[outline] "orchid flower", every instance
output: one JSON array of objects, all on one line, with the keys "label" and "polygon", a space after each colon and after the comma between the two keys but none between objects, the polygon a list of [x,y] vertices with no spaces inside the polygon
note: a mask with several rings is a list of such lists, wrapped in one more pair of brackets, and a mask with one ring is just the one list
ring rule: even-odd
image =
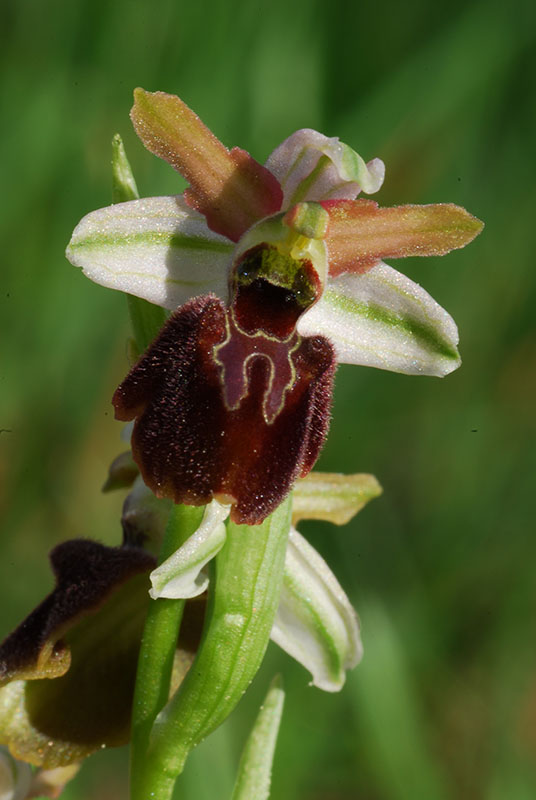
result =
[{"label": "orchid flower", "polygon": [[279,505],[297,479],[311,471],[327,434],[336,362],[370,366],[411,374],[444,376],[459,365],[457,329],[452,319],[420,286],[382,262],[387,257],[441,255],[469,243],[480,231],[483,224],[460,207],[450,204],[382,208],[357,194],[377,192],[383,182],[384,166],[378,158],[367,163],[347,145],[312,130],[299,130],[277,147],[263,167],[242,149],[228,150],[179,98],[162,92],[150,93],[138,88],[130,117],[145,147],[177,169],[191,185],[182,195],[134,200],[89,213],[76,227],[67,251],[68,258],[95,282],[145,299],[173,312],[157,337],[113,395],[117,419],[136,420],[132,440],[133,454],[145,481],[157,496],[200,506],[215,500],[231,507],[231,519],[237,523],[258,524]]}]

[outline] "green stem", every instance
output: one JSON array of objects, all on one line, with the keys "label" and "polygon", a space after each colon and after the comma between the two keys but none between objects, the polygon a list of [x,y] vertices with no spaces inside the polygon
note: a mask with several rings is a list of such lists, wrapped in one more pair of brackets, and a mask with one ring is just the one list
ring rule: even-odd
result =
[{"label": "green stem", "polygon": [[[131,757],[131,797],[146,800],[149,796],[155,799],[161,795],[139,794],[140,776],[144,769],[147,749],[152,726],[156,717],[168,700],[173,662],[184,605],[184,600],[159,599],[150,602],[141,644],[133,706]],[[171,510],[161,551],[159,562],[165,560],[189,538],[199,525],[203,514],[203,508],[175,505]],[[162,794],[161,798],[167,798],[168,794]]]},{"label": "green stem", "polygon": [[202,641],[195,660],[179,689],[156,719],[150,738],[144,772],[140,775],[135,800],[169,800],[176,779],[183,769],[188,752],[223,722],[235,707],[258,670],[267,646],[279,602],[290,519],[290,499],[287,499],[262,525],[252,526],[229,524],[226,543],[213,562],[207,616]]},{"label": "green stem", "polygon": [[137,351],[136,355],[138,356],[142,354],[160,331],[166,320],[166,315],[164,309],[132,295],[127,295],[128,308]]}]

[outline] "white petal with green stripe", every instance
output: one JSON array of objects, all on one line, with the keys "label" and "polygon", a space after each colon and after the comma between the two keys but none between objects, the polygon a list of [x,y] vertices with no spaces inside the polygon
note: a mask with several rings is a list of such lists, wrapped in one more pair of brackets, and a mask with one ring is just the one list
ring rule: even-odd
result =
[{"label": "white petal with green stripe", "polygon": [[229,240],[209,230],[203,216],[187,206],[182,196],[147,198],[117,204],[89,213],[76,227],[66,252],[67,258],[76,266],[81,267],[88,277],[101,285],[131,294],[171,310],[193,297],[213,292],[226,300],[228,272],[233,245]]},{"label": "white petal with green stripe", "polygon": [[345,274],[329,281],[321,300],[301,318],[297,328],[302,335],[324,334],[335,346],[337,357],[340,362],[374,367],[402,373],[443,376],[457,368],[461,362],[457,348],[458,332],[453,319],[422,287],[389,266],[381,263],[363,275]]},{"label": "white petal with green stripe", "polygon": [[321,556],[296,530],[291,528],[287,548],[283,584],[278,611],[271,634],[271,639],[305,667],[313,677],[312,683],[319,688],[331,692],[340,690],[344,684],[346,671],[356,666],[362,655],[358,618],[341,586]]},{"label": "white petal with green stripe", "polygon": [[272,152],[265,165],[278,179],[284,192],[283,209],[288,208],[297,202],[306,201],[318,201],[333,199],[355,199],[359,192],[372,193],[378,191],[383,182],[385,171],[384,163],[379,159],[374,159],[367,164],[355,151],[335,137],[330,138],[311,129],[303,129],[294,133]]}]

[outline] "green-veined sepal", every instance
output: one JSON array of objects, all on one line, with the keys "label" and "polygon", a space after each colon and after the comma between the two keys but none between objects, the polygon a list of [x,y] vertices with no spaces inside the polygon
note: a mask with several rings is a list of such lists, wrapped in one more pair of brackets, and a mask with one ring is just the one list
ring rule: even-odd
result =
[{"label": "green-veined sepal", "polygon": [[143,298],[156,305],[172,310],[193,297],[213,292],[224,299],[227,295],[228,268],[233,247],[230,241],[208,229],[203,216],[189,207],[181,196],[145,198],[117,204],[92,212],[82,219],[75,229],[66,252],[67,257],[74,265],[82,268],[86,276],[101,285]]},{"label": "green-veined sepal", "polygon": [[323,334],[333,343],[339,362],[369,366],[401,373],[443,376],[455,370],[461,362],[457,348],[458,332],[453,319],[424,289],[401,273],[381,263],[365,274],[357,275],[345,274],[331,280],[320,301],[303,315],[298,324],[298,330],[303,335]]},{"label": "green-veined sepal", "polygon": [[323,690],[332,692],[340,690],[344,684],[346,671],[357,665],[362,657],[362,646],[360,638],[358,617],[342,588],[322,557],[295,529],[291,529],[286,555],[284,576],[280,602],[271,635],[272,640],[305,667],[312,675],[312,684]]}]

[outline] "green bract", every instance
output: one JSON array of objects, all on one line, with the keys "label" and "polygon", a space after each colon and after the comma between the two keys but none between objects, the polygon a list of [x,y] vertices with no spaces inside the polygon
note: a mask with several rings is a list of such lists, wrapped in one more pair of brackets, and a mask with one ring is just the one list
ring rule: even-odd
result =
[{"label": "green bract", "polygon": [[284,704],[284,695],[281,679],[276,677],[273,681],[256,720],[241,757],[236,783],[231,800],[267,800],[269,793],[272,764],[276,742]]}]

